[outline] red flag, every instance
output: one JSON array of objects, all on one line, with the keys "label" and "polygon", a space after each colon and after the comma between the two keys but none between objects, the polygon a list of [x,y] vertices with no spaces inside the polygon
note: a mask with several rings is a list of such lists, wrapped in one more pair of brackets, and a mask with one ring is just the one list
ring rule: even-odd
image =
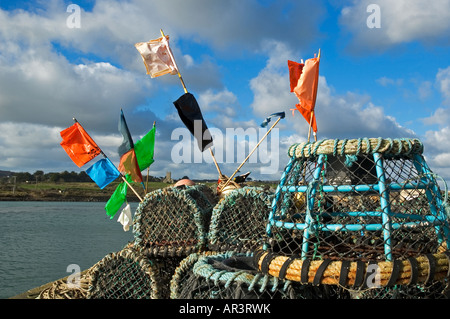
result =
[{"label": "red flag", "polygon": [[299,63],[292,61],[288,60],[288,64],[290,81],[290,87],[291,91],[289,92],[294,92],[294,88],[297,86],[299,78],[302,73],[302,68],[303,70],[304,65],[303,63]]},{"label": "red flag", "polygon": [[311,120],[311,113],[314,112],[315,104],[316,100],[319,74],[320,52],[319,57],[310,59],[307,60],[304,66],[301,74],[298,80],[297,86],[294,88],[294,92],[298,98],[300,103],[295,106],[303,116],[308,123],[310,123],[315,133],[317,131],[317,127],[314,113]]},{"label": "red flag", "polygon": [[125,174],[129,174],[134,182],[140,183],[143,181],[142,176],[137,160],[136,154],[134,149],[130,149],[130,150],[121,156],[119,166],[118,168],[121,173]]},{"label": "red flag", "polygon": [[70,127],[60,132],[60,134],[63,140],[60,144],[69,156],[78,167],[82,166],[91,160],[95,157],[100,154],[101,150],[78,122],[76,122]]}]

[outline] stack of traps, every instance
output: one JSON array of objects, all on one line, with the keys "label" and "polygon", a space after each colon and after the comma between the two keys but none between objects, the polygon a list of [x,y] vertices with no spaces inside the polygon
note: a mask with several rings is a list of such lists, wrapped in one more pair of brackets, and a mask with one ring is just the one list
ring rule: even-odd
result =
[{"label": "stack of traps", "polygon": [[397,139],[365,138],[352,140],[324,140],[312,143],[293,144],[289,150],[290,160],[285,169],[275,192],[253,187],[245,187],[231,191],[221,198],[205,185],[170,187],[149,193],[139,206],[134,217],[134,241],[118,253],[108,255],[90,270],[92,278],[87,298],[193,298],[210,299],[221,298],[253,299],[278,298],[284,299],[413,298],[449,298],[449,228],[447,210],[447,190],[441,191],[438,178],[429,168],[423,156],[423,146],[418,139]]}]

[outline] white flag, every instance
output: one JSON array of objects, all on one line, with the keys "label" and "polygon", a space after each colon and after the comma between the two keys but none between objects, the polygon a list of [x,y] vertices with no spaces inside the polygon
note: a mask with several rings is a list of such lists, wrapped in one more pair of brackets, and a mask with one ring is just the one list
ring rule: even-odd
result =
[{"label": "white flag", "polygon": [[123,230],[125,231],[129,231],[129,227],[131,226],[132,219],[130,205],[127,203],[126,207],[123,209],[118,219],[118,223],[119,221],[123,226]]},{"label": "white flag", "polygon": [[178,69],[170,49],[168,40],[168,36],[145,42],[141,42],[135,44],[136,49],[140,52],[147,70],[147,74],[149,74],[152,78],[160,76],[167,74],[171,74],[173,75],[178,73]]}]

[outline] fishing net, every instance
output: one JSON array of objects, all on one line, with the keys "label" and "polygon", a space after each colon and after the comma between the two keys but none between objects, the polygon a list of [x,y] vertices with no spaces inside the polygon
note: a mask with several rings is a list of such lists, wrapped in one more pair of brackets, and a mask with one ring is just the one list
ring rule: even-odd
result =
[{"label": "fishing net", "polygon": [[91,299],[148,299],[169,298],[169,283],[175,269],[181,260],[177,258],[148,258],[143,254],[141,250],[131,247],[127,247],[118,252],[106,255],[102,260],[92,267],[91,275],[92,277],[86,298]]},{"label": "fishing net", "polygon": [[251,252],[259,246],[265,234],[265,230],[270,209],[273,198],[273,194],[260,188],[250,187],[245,187],[233,190],[225,195],[213,209],[209,231],[208,248],[213,251],[224,251]]},{"label": "fishing net", "polygon": [[145,252],[148,256],[186,256],[191,253],[206,249],[207,234],[212,210],[215,204],[215,197],[213,191],[205,185],[197,185],[192,186],[170,187],[153,191],[147,194],[144,199],[139,205],[134,216],[134,226],[133,230],[135,238],[134,244],[139,247],[143,248]]},{"label": "fishing net", "polygon": [[90,269],[79,274],[76,282],[67,282],[68,278],[61,279],[54,282],[50,285],[42,290],[36,298],[37,299],[85,299],[87,295],[90,281],[91,277]]},{"label": "fishing net", "polygon": [[368,288],[379,288],[366,294],[373,298],[446,296],[449,273],[449,228],[447,212],[447,190],[441,192],[437,175],[431,172],[422,155],[423,146],[418,139],[396,139],[367,138],[351,140],[324,140],[312,143],[293,144],[289,150],[290,160],[281,178],[269,217],[267,232],[269,240],[263,245],[262,254],[256,254],[259,267],[268,262],[267,273],[308,284],[332,284],[353,289],[353,296],[361,296],[369,281],[376,283]]},{"label": "fishing net", "polygon": [[334,290],[321,287],[312,287],[302,286],[287,280],[282,280],[272,276],[263,274],[254,267],[251,254],[247,254],[232,252],[219,253],[215,252],[209,252],[201,254],[192,254],[185,258],[176,269],[170,285],[172,299],[293,299],[320,298],[324,296],[338,296]]}]

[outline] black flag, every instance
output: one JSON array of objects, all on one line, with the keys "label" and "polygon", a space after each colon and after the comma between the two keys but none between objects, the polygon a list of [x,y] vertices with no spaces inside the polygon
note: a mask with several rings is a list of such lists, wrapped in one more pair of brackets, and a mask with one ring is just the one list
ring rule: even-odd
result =
[{"label": "black flag", "polygon": [[204,120],[199,106],[194,96],[190,93],[186,93],[177,100],[174,104],[182,121],[191,133],[197,140],[198,146],[202,152],[213,145],[213,141],[212,137]]}]

